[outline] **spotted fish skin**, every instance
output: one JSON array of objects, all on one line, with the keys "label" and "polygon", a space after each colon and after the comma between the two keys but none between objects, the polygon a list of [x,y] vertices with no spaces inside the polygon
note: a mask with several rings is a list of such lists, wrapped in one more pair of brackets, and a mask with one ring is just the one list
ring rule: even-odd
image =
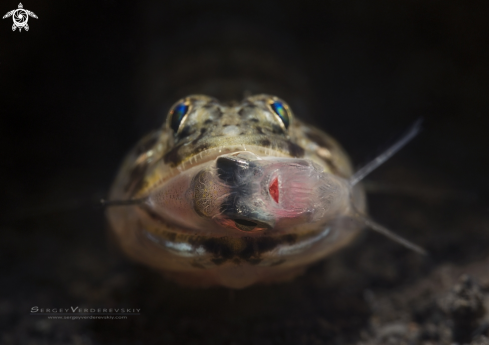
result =
[{"label": "spotted fish skin", "polygon": [[[304,123],[293,115],[292,111],[284,101],[274,96],[261,94],[248,97],[241,101],[223,104],[211,97],[200,95],[189,96],[176,103],[162,128],[143,138],[125,159],[110,192],[110,200],[142,200],[138,204],[108,208],[107,213],[111,228],[124,252],[135,259],[160,270],[169,278],[189,286],[222,286],[241,288],[257,283],[270,283],[290,279],[301,273],[309,265],[327,256],[350,243],[362,229],[362,225],[351,221],[351,201],[358,210],[365,210],[365,196],[360,184],[348,191],[347,179],[352,175],[352,168],[346,153],[335,140],[322,131]],[[295,181],[309,179],[292,177],[288,183],[284,174],[280,175],[283,167],[290,167],[304,176],[304,171],[311,175],[310,190],[315,191],[313,177],[321,184],[316,189],[327,190],[329,194],[319,197],[319,201],[303,207],[292,215],[285,196],[300,194],[305,206],[308,201],[300,192],[287,193]],[[280,196],[269,193],[270,178],[276,169],[280,182]],[[175,109],[179,106],[187,112],[175,126]],[[278,103],[287,117],[287,122],[280,117],[273,105]],[[317,208],[322,210],[320,218],[313,218]],[[244,180],[237,183],[236,178]]]}]

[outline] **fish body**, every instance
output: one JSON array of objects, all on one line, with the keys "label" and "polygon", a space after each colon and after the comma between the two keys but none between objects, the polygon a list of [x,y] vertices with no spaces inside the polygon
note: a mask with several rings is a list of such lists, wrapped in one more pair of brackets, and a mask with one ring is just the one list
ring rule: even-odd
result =
[{"label": "fish body", "polygon": [[337,141],[327,134],[295,117],[287,103],[275,96],[261,94],[248,97],[239,102],[222,103],[211,97],[200,95],[189,96],[179,101],[172,107],[164,125],[141,140],[125,159],[110,192],[110,200],[134,200],[131,205],[109,207],[107,213],[111,228],[124,252],[136,260],[160,270],[170,279],[189,286],[221,286],[241,288],[258,283],[270,283],[288,280],[303,272],[307,266],[348,245],[362,231],[363,223],[355,221],[354,210],[363,212],[366,206],[364,193],[360,184],[352,186],[348,183],[353,171],[348,157]]}]

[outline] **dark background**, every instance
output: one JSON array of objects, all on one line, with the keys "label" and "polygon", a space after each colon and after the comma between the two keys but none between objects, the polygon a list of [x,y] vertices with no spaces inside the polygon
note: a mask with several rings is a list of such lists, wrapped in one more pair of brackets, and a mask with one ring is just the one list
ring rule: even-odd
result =
[{"label": "dark background", "polygon": [[[462,323],[443,304],[460,274],[469,273],[477,286],[464,295],[467,301],[483,304],[489,285],[489,202],[488,197],[489,93],[489,3],[485,1],[239,1],[128,1],[48,1],[22,2],[40,18],[29,18],[30,31],[11,31],[12,18],[0,20],[0,180],[2,193],[0,227],[0,343],[9,344],[338,344],[398,342],[470,342],[474,336],[487,333],[484,312],[469,308]],[[290,283],[235,291],[224,289],[196,290],[180,288],[163,280],[156,272],[124,259],[107,239],[104,213],[96,201],[105,196],[123,156],[142,135],[161,124],[171,103],[192,92],[207,93],[225,100],[240,99],[245,91],[276,94],[289,102],[297,116],[307,119],[338,138],[359,168],[392,143],[415,119],[424,118],[424,130],[417,138],[367,180],[371,217],[429,250],[430,258],[423,258],[371,232],[342,253],[312,267],[307,274]],[[117,307],[142,308],[142,314],[123,321],[56,321],[28,315],[32,306],[48,308],[91,307]],[[0,15],[18,7],[17,1],[1,1]]]}]

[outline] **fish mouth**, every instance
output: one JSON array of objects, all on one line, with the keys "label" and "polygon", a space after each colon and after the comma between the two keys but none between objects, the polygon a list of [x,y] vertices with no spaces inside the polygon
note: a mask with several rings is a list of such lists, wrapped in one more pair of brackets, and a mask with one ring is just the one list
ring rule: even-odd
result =
[{"label": "fish mouth", "polygon": [[228,154],[221,154],[214,159],[210,154],[205,162],[186,169],[147,195],[145,207],[147,211],[159,218],[181,226],[184,232],[211,233],[215,235],[227,235],[232,228],[237,232],[252,234],[258,232],[263,232],[267,234],[290,233],[320,227],[333,217],[349,212],[349,191],[347,181],[324,171],[323,167],[308,159],[301,159],[286,157],[259,156],[249,151],[241,151]]}]

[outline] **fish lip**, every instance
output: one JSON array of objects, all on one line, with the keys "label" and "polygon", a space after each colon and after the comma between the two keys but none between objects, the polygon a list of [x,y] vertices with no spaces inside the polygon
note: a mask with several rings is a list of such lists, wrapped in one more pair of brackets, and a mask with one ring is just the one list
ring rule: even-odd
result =
[{"label": "fish lip", "polygon": [[154,244],[161,247],[166,250],[177,254],[180,256],[189,257],[204,256],[207,254],[202,246],[196,246],[190,243],[186,242],[179,242],[168,240],[161,236],[155,234],[145,229],[140,229],[140,235]]},{"label": "fish lip", "polygon": [[204,164],[216,159],[220,156],[228,154],[243,152],[250,152],[258,156],[269,156],[294,158],[287,154],[278,150],[256,145],[252,145],[238,144],[240,145],[230,146],[225,148],[221,147],[214,147],[192,155],[184,160],[177,166],[172,168],[165,164],[165,169],[170,169],[170,172],[151,186],[146,188],[142,191],[137,192],[133,198],[138,198],[147,197],[151,192],[167,182],[175,176],[199,165]]},{"label": "fish lip", "polygon": [[193,154],[181,162],[175,167],[173,167],[167,163],[162,162],[158,169],[164,169],[168,171],[156,181],[149,186],[143,188],[134,194],[131,198],[144,198],[176,176],[190,169],[200,165],[205,164],[223,155],[244,152],[250,152],[258,156],[268,156],[293,158],[287,153],[267,147],[256,145],[236,144],[224,148],[218,146]]},{"label": "fish lip", "polygon": [[[288,157],[292,158],[290,155],[281,151],[270,148],[257,145],[249,145],[242,144],[238,145],[223,148],[225,147],[216,147],[205,150],[191,156],[183,160],[179,164],[176,168],[181,172],[188,170],[190,168],[200,164],[206,163],[222,155],[243,152],[250,152],[258,156],[262,155],[280,157]],[[182,169],[182,166],[188,165],[189,166]]]},{"label": "fish lip", "polygon": [[279,254],[280,257],[285,257],[303,252],[305,247],[322,240],[327,237],[334,236],[334,232],[329,226],[314,231],[310,231],[299,238],[296,234],[268,235],[261,233],[254,236],[224,236],[200,235],[200,241],[197,243],[192,243],[192,241],[176,241],[154,233],[143,228],[139,229],[139,235],[162,250],[165,250],[181,257],[192,258],[200,258],[207,257],[211,258],[213,255],[204,244],[206,241],[214,239],[221,240],[225,238],[253,238],[258,239],[262,237],[266,237],[276,240],[283,239],[287,236],[294,239],[294,243],[286,243],[284,242],[269,250],[263,251],[268,255],[272,255]]}]

